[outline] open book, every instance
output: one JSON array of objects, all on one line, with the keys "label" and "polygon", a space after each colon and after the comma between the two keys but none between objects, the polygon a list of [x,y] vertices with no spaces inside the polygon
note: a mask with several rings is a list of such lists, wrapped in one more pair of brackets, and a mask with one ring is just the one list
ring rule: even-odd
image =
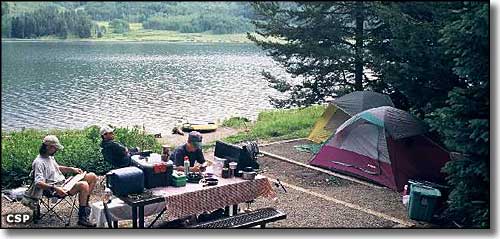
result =
[{"label": "open book", "polygon": [[74,187],[76,183],[84,178],[87,172],[85,172],[72,176],[65,180],[65,181],[62,186],[64,190],[64,191],[68,192],[70,189]]}]

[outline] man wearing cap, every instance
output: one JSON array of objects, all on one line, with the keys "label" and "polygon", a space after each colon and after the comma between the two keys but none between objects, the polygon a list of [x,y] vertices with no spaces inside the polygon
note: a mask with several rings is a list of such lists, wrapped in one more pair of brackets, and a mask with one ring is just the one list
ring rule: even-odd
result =
[{"label": "man wearing cap", "polygon": [[78,224],[87,227],[95,227],[95,225],[89,221],[89,217],[91,208],[88,206],[90,194],[91,194],[97,181],[97,176],[93,173],[90,172],[86,173],[83,179],[75,184],[69,191],[65,191],[62,186],[66,179],[63,173],[70,173],[79,174],[84,172],[81,169],[59,165],[55,160],[54,156],[57,151],[64,148],[55,135],[49,135],[44,138],[39,150],[39,154],[32,164],[32,172],[34,177],[35,189],[35,197],[40,198],[42,194],[63,197],[71,195],[79,194],[79,201]]},{"label": "man wearing cap", "polygon": [[102,150],[101,151],[105,160],[112,164],[115,169],[118,168],[127,167],[131,165],[131,158],[128,149],[124,146],[114,140],[114,131],[110,126],[105,126],[101,128],[100,132],[102,139],[101,145]]},{"label": "man wearing cap", "polygon": [[[187,156],[190,162],[190,172],[196,172],[203,171],[206,166],[206,161],[203,154],[202,149],[202,134],[196,131],[189,132],[187,143],[179,146],[175,149],[171,155],[171,157],[177,167],[176,169],[179,171],[184,171],[184,157]],[[200,164],[195,165],[196,161]]]}]

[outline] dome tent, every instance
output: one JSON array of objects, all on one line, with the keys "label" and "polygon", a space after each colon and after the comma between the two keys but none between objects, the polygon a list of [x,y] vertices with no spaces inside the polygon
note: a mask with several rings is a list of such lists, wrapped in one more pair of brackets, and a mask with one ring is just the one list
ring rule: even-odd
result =
[{"label": "dome tent", "polygon": [[409,179],[424,180],[437,183],[444,183],[444,175],[439,171],[449,159],[449,153],[424,135],[426,131],[421,122],[405,111],[388,106],[383,106],[363,111],[355,115],[338,127],[335,134],[327,140],[316,156],[311,160],[309,164],[360,177],[379,183],[400,192]]},{"label": "dome tent", "polygon": [[365,110],[381,106],[394,106],[394,105],[389,96],[383,94],[370,91],[356,91],[334,99],[331,104],[329,104],[320,118],[315,123],[307,139],[317,143],[321,143],[327,140],[332,135],[333,135],[338,127],[352,116]]}]

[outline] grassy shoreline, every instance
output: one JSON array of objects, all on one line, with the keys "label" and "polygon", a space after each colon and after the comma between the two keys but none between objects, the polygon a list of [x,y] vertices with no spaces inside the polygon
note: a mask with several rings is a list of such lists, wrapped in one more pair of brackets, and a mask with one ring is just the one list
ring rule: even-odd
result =
[{"label": "grassy shoreline", "polygon": [[37,38],[24,39],[12,38],[2,38],[2,42],[13,42],[17,41],[21,42],[23,41],[27,42],[32,41],[52,41],[75,42],[115,42],[119,41],[132,42],[152,42],[156,41],[171,42],[194,43],[253,43],[246,37],[246,33],[222,34],[211,34],[210,32],[198,33],[183,33],[175,31],[159,30],[144,29],[141,23],[130,23],[130,31],[120,34],[116,33],[112,33],[112,28],[110,27],[108,22],[96,22],[101,26],[108,28],[108,33],[104,34],[101,38],[94,37],[90,38],[80,38],[73,36],[68,36],[65,40],[56,36],[45,36]]}]

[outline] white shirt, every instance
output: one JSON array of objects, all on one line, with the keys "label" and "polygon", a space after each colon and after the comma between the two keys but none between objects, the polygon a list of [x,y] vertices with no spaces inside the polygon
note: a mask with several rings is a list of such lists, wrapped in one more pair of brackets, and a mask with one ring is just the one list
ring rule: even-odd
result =
[{"label": "white shirt", "polygon": [[32,164],[32,168],[34,173],[34,183],[43,182],[47,183],[51,183],[60,182],[65,180],[65,176],[61,172],[58,165],[53,156],[49,156],[47,159],[39,155],[35,159]]}]

